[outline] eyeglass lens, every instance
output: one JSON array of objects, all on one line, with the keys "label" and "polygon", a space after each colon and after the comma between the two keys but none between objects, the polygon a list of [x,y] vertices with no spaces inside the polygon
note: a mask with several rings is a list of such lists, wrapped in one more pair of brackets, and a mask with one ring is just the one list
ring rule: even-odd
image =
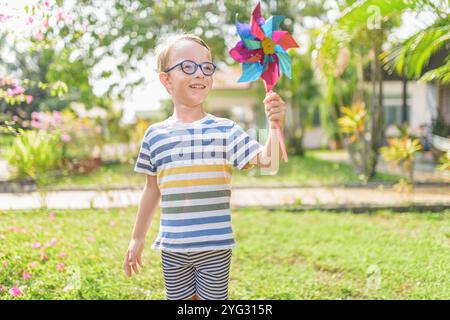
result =
[{"label": "eyeglass lens", "polygon": [[[189,61],[184,61],[181,65],[183,71],[188,74],[194,74],[197,70],[197,66],[198,65],[193,62]],[[200,65],[202,70],[205,75],[211,75],[214,73],[215,69],[213,64],[211,63],[205,62]]]}]

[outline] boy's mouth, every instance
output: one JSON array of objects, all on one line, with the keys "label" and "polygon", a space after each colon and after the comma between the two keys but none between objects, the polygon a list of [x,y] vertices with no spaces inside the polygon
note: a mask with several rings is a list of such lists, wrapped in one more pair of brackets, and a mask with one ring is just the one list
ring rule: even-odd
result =
[{"label": "boy's mouth", "polygon": [[188,86],[191,88],[196,89],[205,89],[206,87],[205,85],[199,84],[193,84]]}]

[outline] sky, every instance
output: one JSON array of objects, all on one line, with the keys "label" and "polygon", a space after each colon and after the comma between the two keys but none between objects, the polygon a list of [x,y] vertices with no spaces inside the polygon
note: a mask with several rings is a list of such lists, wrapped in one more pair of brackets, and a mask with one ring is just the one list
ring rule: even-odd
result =
[{"label": "sky", "polygon": [[[160,101],[169,97],[165,89],[159,81],[156,71],[156,59],[150,54],[141,62],[138,71],[144,74],[146,84],[135,89],[132,95],[126,96],[123,106],[125,110],[123,122],[132,122],[136,110],[155,110],[159,108]],[[28,31],[26,23],[27,18],[23,10],[25,4],[33,3],[36,1],[28,0],[0,0],[0,13],[18,16],[18,19],[14,19],[5,24],[5,23],[0,24],[0,28],[7,28],[19,33]],[[419,29],[429,22],[429,17],[425,12],[418,17],[411,14],[405,14],[403,17],[403,26],[397,30],[392,36],[400,39],[406,37]],[[108,85],[108,80],[102,81],[92,81],[94,91],[97,95],[101,95],[106,89]],[[94,71],[98,73],[103,70],[107,70],[109,64],[118,62],[106,60],[100,63]],[[331,20],[337,17],[336,11],[331,10],[328,16]],[[69,8],[77,3],[73,0],[65,1],[66,4]],[[129,74],[127,78],[132,79],[138,75]],[[299,41],[302,41],[302,36],[293,34],[295,38],[298,37]],[[51,5],[55,0],[47,0]],[[311,23],[316,23],[317,22],[311,21]]]}]

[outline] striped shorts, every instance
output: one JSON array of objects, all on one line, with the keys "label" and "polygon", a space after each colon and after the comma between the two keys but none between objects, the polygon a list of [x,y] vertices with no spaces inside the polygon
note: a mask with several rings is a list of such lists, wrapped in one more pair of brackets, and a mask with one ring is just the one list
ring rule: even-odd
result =
[{"label": "striped shorts", "polygon": [[166,291],[166,298],[169,300],[177,300],[186,299],[196,294],[203,300],[224,300],[228,299],[228,288],[229,274],[232,251],[232,249],[226,249],[222,250],[213,250],[193,252],[173,252],[161,250],[162,266]]}]

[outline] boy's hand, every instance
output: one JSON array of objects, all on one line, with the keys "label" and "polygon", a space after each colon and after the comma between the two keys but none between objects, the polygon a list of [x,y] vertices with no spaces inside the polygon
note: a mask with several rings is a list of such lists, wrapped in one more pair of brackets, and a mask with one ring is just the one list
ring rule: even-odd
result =
[{"label": "boy's hand", "polygon": [[278,122],[281,129],[283,129],[285,124],[286,110],[285,103],[277,93],[270,91],[266,96],[263,102],[265,106],[265,112],[268,119],[270,123],[270,128],[276,128],[275,122]]},{"label": "boy's hand", "polygon": [[133,269],[136,274],[139,273],[138,264],[142,267],[143,267],[141,257],[144,246],[144,240],[137,240],[133,239],[130,243],[125,257],[123,266],[125,272],[128,277],[132,277],[132,271]]}]

